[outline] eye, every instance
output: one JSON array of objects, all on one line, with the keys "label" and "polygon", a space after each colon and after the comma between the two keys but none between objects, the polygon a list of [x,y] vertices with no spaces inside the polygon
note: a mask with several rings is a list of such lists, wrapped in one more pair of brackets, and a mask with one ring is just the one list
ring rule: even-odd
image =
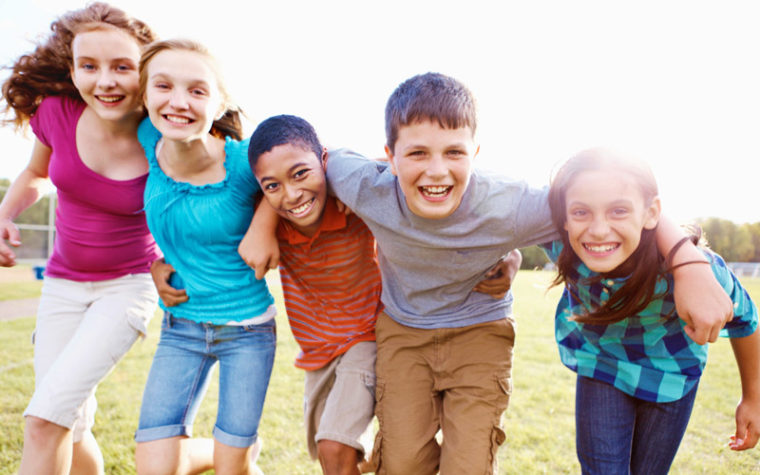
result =
[{"label": "eye", "polygon": [[116,70],[119,72],[129,72],[133,70],[134,69],[131,65],[124,63],[116,66]]},{"label": "eye", "polygon": [[190,90],[190,92],[191,94],[197,96],[205,96],[207,95],[206,91],[200,88],[194,88]]},{"label": "eye", "polygon": [[413,151],[409,151],[406,155],[411,158],[420,159],[425,157],[427,153],[423,150],[411,150]]},{"label": "eye", "polygon": [[293,177],[297,180],[301,179],[306,178],[310,169],[306,168],[298,170],[294,173]]},{"label": "eye", "polygon": [[268,183],[263,186],[263,190],[268,193],[270,193],[274,192],[278,189],[279,185],[276,183]]},{"label": "eye", "polygon": [[447,154],[449,157],[458,159],[463,157],[466,156],[466,151],[458,149],[448,150]]},{"label": "eye", "polygon": [[621,207],[616,207],[618,208],[614,208],[611,212],[613,216],[618,218],[625,217],[629,214],[629,210],[627,208]]},{"label": "eye", "polygon": [[92,63],[82,63],[79,65],[80,69],[91,71],[89,70],[95,70],[96,68],[94,64]]},{"label": "eye", "polygon": [[572,218],[577,220],[586,218],[589,214],[589,212],[585,209],[580,208],[576,208],[568,211],[568,215]]}]

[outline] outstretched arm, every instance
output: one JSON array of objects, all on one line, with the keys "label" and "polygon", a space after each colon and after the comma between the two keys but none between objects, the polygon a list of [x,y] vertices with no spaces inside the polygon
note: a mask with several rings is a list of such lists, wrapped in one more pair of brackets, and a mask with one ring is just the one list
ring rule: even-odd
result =
[{"label": "outstretched arm", "polygon": [[15,254],[9,246],[17,247],[21,245],[19,230],[13,221],[20,213],[37,201],[41,195],[41,190],[47,182],[48,176],[48,167],[52,150],[37,139],[34,145],[30,162],[8,189],[0,205],[0,266],[10,267],[16,264]]},{"label": "outstretched arm", "polygon": [[256,278],[262,280],[269,269],[277,269],[279,262],[279,247],[276,236],[276,229],[280,218],[266,199],[262,199],[255,212],[249,228],[240,243],[238,249],[239,254],[248,265],[255,270]]},{"label": "outstretched arm", "polygon": [[742,387],[742,398],[736,410],[736,432],[729,445],[732,450],[740,451],[755,447],[760,437],[760,329],[748,336],[730,339],[739,370]]},{"label": "outstretched arm", "polygon": [[[675,268],[673,274],[675,284],[674,295],[677,313],[686,324],[685,331],[690,338],[699,344],[716,341],[722,327],[733,318],[733,308],[731,300],[715,277],[710,265],[698,264],[690,264]],[[662,217],[657,228],[657,245],[662,255],[667,256],[673,248],[685,235],[682,229],[667,218]],[[691,261],[707,261],[706,257],[690,242],[685,242],[673,256],[672,266]]]},{"label": "outstretched arm", "polygon": [[509,290],[522,262],[522,256],[519,250],[515,249],[505,256],[501,258],[497,264],[488,271],[484,279],[475,286],[473,290],[477,292],[485,293],[496,299],[503,299]]}]

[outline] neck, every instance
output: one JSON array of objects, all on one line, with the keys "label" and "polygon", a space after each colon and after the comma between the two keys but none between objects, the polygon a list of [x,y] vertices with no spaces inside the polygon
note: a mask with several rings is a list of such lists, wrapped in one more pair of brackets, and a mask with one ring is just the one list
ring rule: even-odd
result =
[{"label": "neck", "polygon": [[135,111],[135,113],[127,115],[118,121],[104,120],[93,111],[93,115],[101,129],[102,133],[109,135],[107,136],[116,137],[126,135],[134,135],[143,117],[142,111]]},{"label": "neck", "polygon": [[160,162],[168,166],[176,177],[186,177],[207,169],[210,165],[223,157],[224,153],[224,141],[208,134],[200,138],[189,141],[180,141],[162,138],[157,148],[157,156]]}]

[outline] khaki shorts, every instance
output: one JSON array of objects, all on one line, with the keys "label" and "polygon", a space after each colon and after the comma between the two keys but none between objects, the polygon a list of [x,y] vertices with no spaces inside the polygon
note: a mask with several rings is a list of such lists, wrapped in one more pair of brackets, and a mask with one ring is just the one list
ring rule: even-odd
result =
[{"label": "khaki shorts", "polygon": [[368,453],[371,442],[371,422],[374,415],[376,342],[361,342],[354,345],[345,353],[337,357],[324,367],[317,370],[307,371],[305,378],[304,415],[309,454],[313,459],[317,459],[317,442],[321,440],[335,441],[355,448],[363,454]]},{"label": "khaki shorts", "polygon": [[[384,312],[379,315],[376,326],[377,346],[377,400],[376,413],[380,426],[380,440],[374,449],[380,452],[379,474],[435,474],[439,469],[442,474],[488,474],[497,472],[497,449],[506,439],[501,424],[501,417],[507,407],[511,391],[512,353],[515,335],[514,321],[510,318],[459,328],[419,329],[404,326],[394,321]],[[436,435],[440,428],[444,444],[437,443]]]},{"label": "khaki shorts", "polygon": [[155,312],[157,296],[150,274],[133,274],[110,280],[94,282],[79,282],[45,276],[33,338],[34,346],[35,391],[23,415],[41,418],[72,430],[74,442],[80,441],[84,433],[93,427],[96,406],[95,391],[98,384],[124,355],[140,335],[145,334],[148,322]]}]

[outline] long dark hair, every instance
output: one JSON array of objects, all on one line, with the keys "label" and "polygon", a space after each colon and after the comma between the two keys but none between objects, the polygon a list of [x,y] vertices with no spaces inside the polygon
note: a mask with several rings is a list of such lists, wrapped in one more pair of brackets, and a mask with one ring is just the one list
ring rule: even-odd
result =
[{"label": "long dark hair", "polygon": [[[612,151],[601,149],[589,149],[581,152],[569,159],[557,172],[551,183],[549,197],[552,219],[561,236],[564,246],[557,261],[558,275],[550,285],[554,286],[565,283],[572,293],[578,284],[578,276],[574,269],[581,261],[571,247],[565,225],[567,219],[566,212],[566,192],[578,174],[585,171],[602,169],[619,171],[634,179],[640,190],[647,207],[658,195],[658,187],[652,171],[644,162],[619,155]],[[638,313],[646,307],[655,296],[655,287],[658,278],[663,275],[663,259],[658,250],[655,238],[656,229],[642,229],[639,246],[625,261],[612,271],[589,279],[584,279],[583,284],[595,284],[605,279],[625,277],[625,281],[621,287],[611,294],[607,302],[583,315],[575,315],[575,321],[582,323],[611,324]]]},{"label": "long dark hair", "polygon": [[142,46],[155,40],[156,36],[146,24],[127,15],[124,11],[102,2],[95,2],[82,9],[67,12],[53,22],[50,27],[52,32],[46,40],[38,45],[34,51],[19,57],[11,68],[11,74],[2,86],[2,95],[6,104],[4,110],[6,114],[13,112],[13,116],[3,122],[13,124],[17,129],[25,126],[36,111],[42,99],[48,96],[66,96],[76,99],[81,99],[78,91],[72,81],[70,73],[73,63],[71,44],[76,34],[101,29],[112,28],[126,32]]}]

